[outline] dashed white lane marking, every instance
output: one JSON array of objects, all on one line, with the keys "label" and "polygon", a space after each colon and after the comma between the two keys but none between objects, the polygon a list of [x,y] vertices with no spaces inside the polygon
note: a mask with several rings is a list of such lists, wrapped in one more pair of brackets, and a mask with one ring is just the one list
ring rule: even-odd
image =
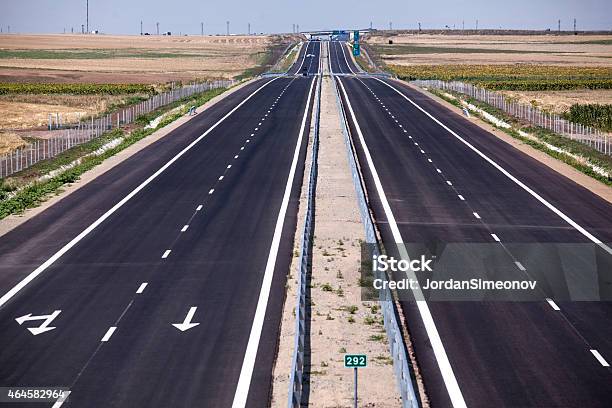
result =
[{"label": "dashed white lane marking", "polygon": [[224,176],[220,176],[218,179],[219,181],[223,180]]},{"label": "dashed white lane marking", "polygon": [[441,174],[443,172],[438,168],[436,168],[436,171]]},{"label": "dashed white lane marking", "polygon": [[[262,122],[260,122],[259,121],[258,126],[261,126]],[[254,129],[257,130],[257,129],[258,128]]]},{"label": "dashed white lane marking", "polygon": [[236,159],[240,156],[236,155],[235,154],[234,159]]},{"label": "dashed white lane marking", "polygon": [[591,349],[590,352],[592,353],[602,366],[606,367],[610,367],[609,363],[608,363],[598,351],[594,349]]},{"label": "dashed white lane marking", "polygon": [[519,270],[524,271],[526,271],[526,269],[519,261],[515,261],[515,264]]},{"label": "dashed white lane marking", "polygon": [[495,241],[500,242],[500,241],[499,237],[495,234],[491,233],[491,235]]},{"label": "dashed white lane marking", "polygon": [[98,218],[69,242],[56,252],[42,264],[29,274],[0,298],[0,307],[7,302],[72,248],[87,236],[114,213],[128,202],[143,189],[152,182],[168,168],[183,156],[234,113],[250,100],[262,89],[279,78],[279,76],[265,83],[244,99],[216,122],[202,134],[190,143],[161,167],[135,188],[101,216]]},{"label": "dashed white lane marking", "polygon": [[250,141],[250,139],[248,139],[247,138],[246,143],[249,143]]},{"label": "dashed white lane marking", "polygon": [[432,163],[432,160],[428,158],[429,159],[427,159],[429,163]]},{"label": "dashed white lane marking", "polygon": [[253,132],[250,136],[252,137],[256,135],[254,134]]},{"label": "dashed white lane marking", "polygon": [[196,211],[200,211],[203,207],[203,205],[198,205],[198,208],[197,206]]},{"label": "dashed white lane marking", "polygon": [[233,166],[231,164],[227,166],[227,169],[229,169]]},{"label": "dashed white lane marking", "polygon": [[546,300],[548,303],[554,310],[558,311],[561,309],[558,306],[552,299],[548,298]]},{"label": "dashed white lane marking", "polygon": [[108,341],[113,334],[117,328],[118,327],[112,326],[114,327],[110,327],[104,336],[101,340],[103,342],[108,342]]},{"label": "dashed white lane marking", "polygon": [[256,131],[258,131],[258,128],[253,129]]},{"label": "dashed white lane marking", "polygon": [[[449,360],[429,307],[425,300],[417,300],[416,304],[432,347],[436,361],[438,365],[452,405],[455,408],[463,408],[467,406]],[[382,203],[383,209],[390,226],[393,238],[403,259],[409,259],[404,242],[396,222],[395,217],[391,209],[368,147],[366,143],[342,80],[339,78],[338,82],[347,103],[347,107],[353,122],[369,168],[373,178],[377,193]],[[414,289],[415,296],[423,298],[423,295],[420,289]],[[410,271],[408,273],[415,273]]]},{"label": "dashed white lane marking", "polygon": [[420,152],[423,154],[425,154],[425,151],[421,149]]},{"label": "dashed white lane marking", "polygon": [[465,201],[465,198],[461,195],[459,193],[458,197],[460,200]]},{"label": "dashed white lane marking", "polygon": [[167,250],[166,250],[163,254],[161,258],[164,259],[166,259],[169,255],[171,252],[171,250],[169,249]]},{"label": "dashed white lane marking", "polygon": [[244,146],[243,145],[240,149],[242,152],[244,150]]},{"label": "dashed white lane marking", "polygon": [[214,193],[214,189],[210,189],[208,193],[210,195],[212,195]]},{"label": "dashed white lane marking", "polygon": [[481,219],[480,215],[476,212],[473,212],[473,215],[476,217],[474,218]]},{"label": "dashed white lane marking", "polygon": [[189,225],[187,224],[183,226],[181,230],[181,232],[183,232],[187,231],[187,230],[189,227]]},{"label": "dashed white lane marking", "polygon": [[147,282],[143,282],[139,287],[136,292],[138,294],[139,294],[143,293],[145,289],[148,284]]},{"label": "dashed white lane marking", "polygon": [[279,250],[282,232],[285,220],[292,188],[296,173],[300,150],[304,137],[306,120],[308,116],[311,98],[315,82],[314,78],[311,83],[292,161],[275,227],[263,277],[256,308],[242,365],[231,408],[244,408],[246,405],[256,360],[270,294],[273,276]]},{"label": "dashed white lane marking", "polygon": [[446,183],[450,186],[452,186],[452,182],[447,180]]}]

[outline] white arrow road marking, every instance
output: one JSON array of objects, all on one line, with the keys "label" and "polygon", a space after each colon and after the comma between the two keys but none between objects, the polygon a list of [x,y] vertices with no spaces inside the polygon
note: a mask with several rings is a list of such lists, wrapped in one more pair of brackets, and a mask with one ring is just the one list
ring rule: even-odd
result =
[{"label": "white arrow road marking", "polygon": [[201,323],[191,323],[191,321],[197,309],[197,307],[190,307],[190,308],[183,322],[184,323],[179,323],[171,324],[178,329],[183,332],[200,324]]},{"label": "white arrow road marking", "polygon": [[39,327],[33,328],[27,328],[35,336],[42,333],[55,329],[57,327],[49,327],[49,325],[61,312],[61,310],[55,310],[54,312],[48,315],[32,316],[32,313],[19,317],[15,319],[19,325],[22,325],[24,322],[32,320],[45,320]]}]

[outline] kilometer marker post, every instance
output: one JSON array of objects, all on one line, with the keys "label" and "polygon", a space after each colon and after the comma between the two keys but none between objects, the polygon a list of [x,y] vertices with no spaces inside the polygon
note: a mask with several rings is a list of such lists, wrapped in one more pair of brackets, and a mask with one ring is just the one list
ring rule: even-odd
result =
[{"label": "kilometer marker post", "polygon": [[367,355],[363,354],[344,354],[344,364],[345,368],[354,368],[354,408],[358,408],[358,368],[363,368],[367,367]]}]

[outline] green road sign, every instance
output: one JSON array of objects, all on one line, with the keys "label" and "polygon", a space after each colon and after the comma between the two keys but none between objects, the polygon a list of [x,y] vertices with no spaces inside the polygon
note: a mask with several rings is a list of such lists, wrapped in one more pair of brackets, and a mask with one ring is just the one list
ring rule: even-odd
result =
[{"label": "green road sign", "polygon": [[345,354],[344,357],[344,364],[345,368],[360,368],[367,367],[367,355],[363,354]]},{"label": "green road sign", "polygon": [[359,56],[360,54],[360,44],[357,42],[356,41],[353,45],[353,55],[355,56]]},{"label": "green road sign", "polygon": [[359,41],[359,30],[354,30],[354,41],[357,42]]}]

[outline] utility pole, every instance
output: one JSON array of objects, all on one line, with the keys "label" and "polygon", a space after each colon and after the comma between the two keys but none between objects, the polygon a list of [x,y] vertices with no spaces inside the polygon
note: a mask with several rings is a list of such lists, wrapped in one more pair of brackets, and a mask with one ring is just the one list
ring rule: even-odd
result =
[{"label": "utility pole", "polygon": [[158,36],[159,34],[159,22],[156,22],[156,32]]},{"label": "utility pole", "polygon": [[574,31],[574,35],[577,35],[576,26],[576,18],[574,18],[573,23]]},{"label": "utility pole", "polygon": [[300,32],[299,25],[298,23],[296,26],[297,33],[299,33]]},{"label": "utility pole", "polygon": [[71,34],[74,34],[74,29],[75,28],[71,27]]},{"label": "utility pole", "polygon": [[88,0],[86,2],[86,23],[87,33],[89,33],[89,27],[88,10]]},{"label": "utility pole", "polygon": [[560,25],[561,21],[559,18],[558,23],[558,32],[560,35],[561,30]]},{"label": "utility pole", "polygon": [[140,34],[142,37],[143,33],[143,22],[141,19],[140,24]]},{"label": "utility pole", "polygon": [[251,33],[251,26],[249,22],[248,24],[248,34],[250,37]]},{"label": "utility pole", "polygon": [[230,34],[230,21],[226,21],[226,33],[228,37]]},{"label": "utility pole", "polygon": [[85,27],[83,23],[81,26],[82,30],[82,34],[86,33],[85,32]]},{"label": "utility pole", "polygon": [[389,25],[389,30],[392,30],[392,23],[390,20]]},{"label": "utility pole", "polygon": [[476,21],[476,32],[478,29],[478,18]]},{"label": "utility pole", "polygon": [[421,31],[421,24],[419,21],[418,25],[418,29],[420,33]]},{"label": "utility pole", "polygon": [[201,36],[204,36],[203,27],[203,22],[201,22]]},{"label": "utility pole", "polygon": [[466,30],[465,29],[465,23],[463,19],[462,21],[462,31]]},{"label": "utility pole", "polygon": [[370,22],[370,29],[371,31],[373,27],[372,22],[371,20]]}]

